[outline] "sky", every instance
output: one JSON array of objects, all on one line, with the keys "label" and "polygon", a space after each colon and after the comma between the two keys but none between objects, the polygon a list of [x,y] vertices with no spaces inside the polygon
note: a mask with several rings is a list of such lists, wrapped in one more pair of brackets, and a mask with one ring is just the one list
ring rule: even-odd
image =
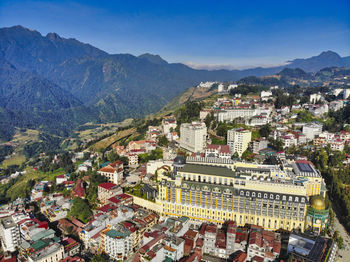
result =
[{"label": "sky", "polygon": [[219,0],[213,1],[150,0],[138,1],[127,0],[115,1],[91,1],[87,0],[77,1],[36,1],[0,0],[0,27],[19,25],[36,30],[45,35],[50,32],[54,32],[65,38],[73,38],[97,47],[109,53],[127,53],[135,55],[146,53],[157,54],[169,62],[178,62],[185,63],[195,68],[242,68],[279,65],[296,58],[305,58],[317,55],[323,51],[332,50],[343,56],[350,56],[350,1],[326,1],[300,0],[260,1]]}]

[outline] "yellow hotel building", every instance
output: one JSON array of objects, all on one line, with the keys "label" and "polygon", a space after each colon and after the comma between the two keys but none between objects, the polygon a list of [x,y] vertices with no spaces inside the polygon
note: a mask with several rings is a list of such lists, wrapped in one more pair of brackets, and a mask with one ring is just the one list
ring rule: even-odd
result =
[{"label": "yellow hotel building", "polygon": [[315,170],[310,162],[296,162],[282,168],[278,166],[261,165],[241,162],[235,162],[230,160],[209,162],[205,160],[200,161],[195,158],[189,159],[188,164],[182,157],[177,157],[174,162],[174,171],[169,177],[163,176],[159,186],[159,194],[156,202],[161,206],[161,216],[186,216],[195,221],[205,222],[222,223],[226,220],[234,220],[238,225],[255,224],[271,230],[282,229],[288,230],[297,229],[304,231],[308,205],[311,195],[324,195],[325,190],[322,185],[324,183],[317,170]]}]

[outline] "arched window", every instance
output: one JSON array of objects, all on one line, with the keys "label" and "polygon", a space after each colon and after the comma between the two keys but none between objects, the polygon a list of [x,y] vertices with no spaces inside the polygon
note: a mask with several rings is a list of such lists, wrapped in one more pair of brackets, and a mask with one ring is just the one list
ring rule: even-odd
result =
[{"label": "arched window", "polygon": [[252,197],[255,197],[256,195],[256,193],[254,192],[252,192]]},{"label": "arched window", "polygon": [[261,193],[258,193],[258,198],[261,198]]},{"label": "arched window", "polygon": [[266,192],[264,195],[264,198],[268,198],[268,196]]},{"label": "arched window", "polygon": [[280,200],[280,196],[278,195],[276,195],[276,200]]},{"label": "arched window", "polygon": [[247,197],[249,197],[249,191],[247,191],[246,194]]}]

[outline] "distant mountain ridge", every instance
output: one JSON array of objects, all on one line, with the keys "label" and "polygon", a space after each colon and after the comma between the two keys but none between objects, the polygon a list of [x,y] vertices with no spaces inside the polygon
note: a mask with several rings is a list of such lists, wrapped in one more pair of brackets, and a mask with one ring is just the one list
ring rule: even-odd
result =
[{"label": "distant mountain ridge", "polygon": [[[84,121],[120,121],[126,118],[139,118],[151,113],[155,113],[175,97],[190,87],[196,85],[202,81],[234,81],[249,76],[262,76],[275,74],[287,67],[299,67],[307,72],[314,70],[319,67],[350,66],[350,59],[338,57],[329,51],[310,59],[297,59],[282,67],[266,68],[256,68],[244,70],[196,70],[180,63],[169,63],[159,56],[146,53],[137,57],[129,54],[109,54],[95,47],[72,38],[66,39],[55,33],[50,33],[45,36],[36,31],[20,26],[0,29],[0,58],[14,68],[9,74],[14,75],[10,81],[5,79],[6,75],[0,73],[0,81],[7,81],[6,90],[16,90],[16,101],[29,112],[35,110],[26,102],[31,95],[35,101],[37,108],[45,108],[48,112],[53,111],[59,104],[66,105],[62,100],[66,100],[69,107],[65,109],[77,115],[86,112],[80,121],[73,117],[70,126],[72,128]],[[45,85],[50,90],[56,89],[58,93],[51,92],[46,94],[51,102],[44,106],[40,107],[38,103],[47,103],[44,98],[40,99],[34,96],[35,89],[40,87],[42,93]],[[24,84],[19,75],[30,74],[36,77],[31,82]],[[0,96],[0,105],[4,105],[6,98]],[[3,110],[14,110],[8,106]],[[34,123],[39,125],[41,117]],[[55,122],[64,121],[62,117]]]}]

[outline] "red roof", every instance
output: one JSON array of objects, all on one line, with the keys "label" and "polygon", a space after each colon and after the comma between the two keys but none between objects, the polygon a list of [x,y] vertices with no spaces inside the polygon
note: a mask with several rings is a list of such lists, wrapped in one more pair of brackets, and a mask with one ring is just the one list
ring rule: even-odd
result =
[{"label": "red roof", "polygon": [[100,211],[106,213],[116,209],[118,207],[113,206],[109,204],[107,204],[103,206],[98,209]]},{"label": "red roof", "polygon": [[100,169],[100,172],[113,173],[117,170],[116,169],[111,167],[104,167]]},{"label": "red roof", "polygon": [[212,233],[216,233],[217,227],[216,225],[207,225],[205,231],[206,232]]},{"label": "red roof", "polygon": [[113,167],[114,168],[115,168],[120,165],[123,165],[123,162],[120,160],[118,160],[114,162],[109,164],[109,166]]},{"label": "red roof", "polygon": [[236,254],[233,258],[233,262],[244,262],[246,260],[247,256],[247,254],[245,252],[239,251],[240,252]]},{"label": "red roof", "polygon": [[193,239],[191,240],[195,239],[198,233],[197,232],[190,229],[184,234],[184,236],[182,237],[189,239]]},{"label": "red roof", "polygon": [[230,149],[228,145],[223,145],[211,144],[207,146],[207,149],[217,150],[221,153],[228,154],[230,154]]},{"label": "red roof", "polygon": [[16,255],[12,255],[12,256],[8,258],[9,257],[1,256],[0,258],[0,262],[16,262],[17,260],[17,259]]},{"label": "red roof", "polygon": [[255,255],[252,259],[252,261],[256,262],[254,261],[259,262],[263,262],[264,260],[265,259],[261,257],[256,255],[256,257]]},{"label": "red roof", "polygon": [[205,233],[207,225],[206,223],[203,223],[200,229],[199,234],[203,236]]},{"label": "red roof", "polygon": [[74,189],[74,194],[79,197],[81,198],[84,197],[85,193],[85,189],[82,187],[82,183],[81,179],[78,179],[76,185]]},{"label": "red roof", "polygon": [[98,185],[98,186],[107,190],[110,190],[115,189],[115,188],[117,185],[113,183],[109,182],[105,182],[107,183],[102,183]]}]

